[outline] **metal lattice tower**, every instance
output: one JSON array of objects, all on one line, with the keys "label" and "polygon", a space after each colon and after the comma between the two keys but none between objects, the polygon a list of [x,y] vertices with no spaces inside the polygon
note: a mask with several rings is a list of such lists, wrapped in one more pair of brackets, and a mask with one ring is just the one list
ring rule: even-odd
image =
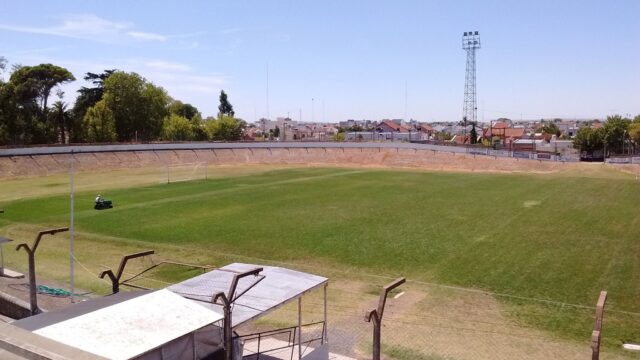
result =
[{"label": "metal lattice tower", "polygon": [[462,49],[467,51],[465,86],[464,98],[463,115],[463,119],[465,128],[468,122],[475,123],[477,120],[477,108],[476,85],[476,49],[480,49],[480,37],[478,31],[471,31],[467,32],[464,32],[462,40]]}]

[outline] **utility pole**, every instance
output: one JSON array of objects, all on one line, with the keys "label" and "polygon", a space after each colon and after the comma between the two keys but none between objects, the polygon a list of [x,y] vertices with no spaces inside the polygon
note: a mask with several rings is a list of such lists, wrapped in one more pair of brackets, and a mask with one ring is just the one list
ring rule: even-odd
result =
[{"label": "utility pole", "polygon": [[266,68],[266,96],[267,114],[267,120],[271,119],[270,118],[269,109],[269,65],[267,61]]}]

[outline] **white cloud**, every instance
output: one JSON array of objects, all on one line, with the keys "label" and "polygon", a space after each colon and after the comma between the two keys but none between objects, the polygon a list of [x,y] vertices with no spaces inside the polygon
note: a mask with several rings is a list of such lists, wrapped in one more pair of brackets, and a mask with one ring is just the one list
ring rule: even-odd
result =
[{"label": "white cloud", "polygon": [[240,28],[236,27],[237,28],[229,28],[221,30],[220,33],[225,34],[231,34],[240,32],[244,29]]},{"label": "white cloud", "polygon": [[160,60],[153,60],[149,61],[144,61],[143,64],[148,67],[152,69],[158,70],[173,71],[185,72],[191,70],[190,66],[185,64]]},{"label": "white cloud", "polygon": [[103,42],[114,43],[126,42],[131,40],[140,41],[166,41],[170,36],[135,30],[133,24],[126,22],[121,22],[111,21],[92,14],[85,14],[70,16],[62,20],[61,24],[53,26],[38,27],[22,26],[7,24],[0,24],[0,29],[16,32],[57,36]]},{"label": "white cloud", "polygon": [[130,31],[131,32],[127,32],[127,35],[137,40],[146,41],[166,41],[167,37],[166,36],[157,34],[144,32]]}]

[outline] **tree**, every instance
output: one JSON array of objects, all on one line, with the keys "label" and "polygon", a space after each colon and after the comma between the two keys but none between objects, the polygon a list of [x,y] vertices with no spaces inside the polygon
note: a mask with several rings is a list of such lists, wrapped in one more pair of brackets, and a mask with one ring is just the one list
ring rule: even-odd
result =
[{"label": "tree", "polygon": [[476,126],[475,122],[473,123],[472,124],[472,128],[470,132],[470,143],[472,144],[476,144],[477,142],[478,135],[477,134]]},{"label": "tree", "polygon": [[241,140],[246,124],[243,120],[237,119],[230,116],[221,116],[216,119],[209,118],[206,122],[205,127],[209,136],[209,139],[217,141],[234,141]]},{"label": "tree", "polygon": [[164,140],[173,141],[185,141],[192,140],[194,134],[192,126],[189,120],[185,117],[175,114],[171,114],[167,117],[166,117],[163,123],[162,136]]},{"label": "tree", "polygon": [[640,115],[639,115],[634,118],[633,122],[629,125],[629,134],[630,138],[634,141],[635,144],[640,144]]},{"label": "tree", "polygon": [[[56,127],[49,118],[47,104],[52,89],[59,85],[76,79],[67,69],[50,64],[42,64],[35,66],[23,66],[13,64],[12,72],[8,83],[1,82],[0,87],[0,125],[3,135],[3,142],[18,144],[48,143],[55,142],[59,136]],[[6,69],[6,62],[2,66]]]},{"label": "tree", "polygon": [[52,109],[50,116],[52,123],[56,124],[59,130],[59,139],[62,144],[66,143],[66,135],[70,121],[71,117],[71,112],[67,109],[67,105],[63,101],[59,100],[53,104]]},{"label": "tree", "polygon": [[280,136],[280,130],[278,126],[276,124],[274,131],[273,130],[273,135],[276,139],[277,138]]},{"label": "tree", "polygon": [[113,113],[109,108],[103,99],[87,110],[84,120],[84,127],[86,130],[86,139],[91,142],[112,142],[117,139],[115,118]]},{"label": "tree", "polygon": [[613,152],[622,152],[624,142],[626,141],[626,134],[629,130],[629,128],[631,121],[622,117],[618,115],[608,116],[606,122],[602,128],[604,131],[604,140],[607,146],[607,149],[609,149]]},{"label": "tree", "polygon": [[82,130],[83,120],[87,110],[103,98],[104,90],[104,81],[112,74],[117,71],[114,69],[106,70],[99,74],[88,72],[83,78],[84,80],[89,82],[95,86],[93,87],[82,87],[78,90],[78,94],[72,112],[73,121],[69,128],[71,141],[76,142],[82,141]]},{"label": "tree", "polygon": [[591,151],[603,149],[605,144],[604,135],[604,131],[602,128],[594,129],[590,127],[584,127],[579,129],[573,141],[573,147],[582,151]]},{"label": "tree", "polygon": [[36,66],[24,66],[13,72],[11,76],[11,80],[16,86],[16,92],[21,99],[35,98],[40,101],[42,122],[46,122],[47,104],[52,89],[57,86],[75,80],[75,77],[65,68],[50,64],[41,64]]},{"label": "tree", "polygon": [[235,113],[234,114],[233,106],[229,103],[228,98],[226,93],[225,93],[223,89],[220,94],[219,100],[220,104],[218,108],[219,110],[219,116],[226,115],[232,117],[233,117]]},{"label": "tree", "polygon": [[190,104],[182,102],[178,100],[173,100],[170,104],[168,109],[169,113],[178,115],[183,117],[191,121],[195,116],[200,115],[198,109],[194,106]]},{"label": "tree", "polygon": [[542,129],[542,133],[550,135],[553,135],[560,136],[561,132],[555,122],[548,122],[543,125]]},{"label": "tree", "polygon": [[117,137],[118,141],[130,141],[136,139],[148,141],[160,138],[163,122],[167,114],[167,110],[170,99],[165,90],[149,82],[138,74],[116,71],[104,80],[104,92],[103,99],[108,107],[113,113],[115,120]]},{"label": "tree", "polygon": [[193,140],[198,141],[204,141],[208,140],[208,134],[204,123],[202,118],[200,114],[198,113],[190,122],[192,127],[193,135]]}]

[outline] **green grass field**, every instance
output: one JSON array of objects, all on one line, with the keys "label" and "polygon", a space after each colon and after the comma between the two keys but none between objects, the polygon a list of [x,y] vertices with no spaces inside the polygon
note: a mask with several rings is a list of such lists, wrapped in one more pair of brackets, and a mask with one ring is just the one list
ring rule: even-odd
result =
[{"label": "green grass field", "polygon": [[[217,253],[229,253],[280,261],[304,261],[393,276],[404,275],[410,279],[448,284],[506,294],[593,307],[601,289],[609,291],[606,344],[614,347],[627,340],[640,341],[640,316],[616,311],[640,312],[640,183],[628,175],[592,177],[547,174],[541,175],[454,173],[353,169],[291,168],[199,181],[151,185],[101,191],[104,197],[114,201],[115,209],[95,212],[92,207],[96,190],[76,193],[76,228],[83,233],[146,243],[150,247],[161,245],[184,246],[202,261]],[[500,297],[511,316],[524,324],[547,330],[558,336],[589,341],[594,310]],[[0,232],[18,224],[34,224],[40,226],[68,225],[70,196],[62,194],[1,202],[7,213],[0,218]]]}]

